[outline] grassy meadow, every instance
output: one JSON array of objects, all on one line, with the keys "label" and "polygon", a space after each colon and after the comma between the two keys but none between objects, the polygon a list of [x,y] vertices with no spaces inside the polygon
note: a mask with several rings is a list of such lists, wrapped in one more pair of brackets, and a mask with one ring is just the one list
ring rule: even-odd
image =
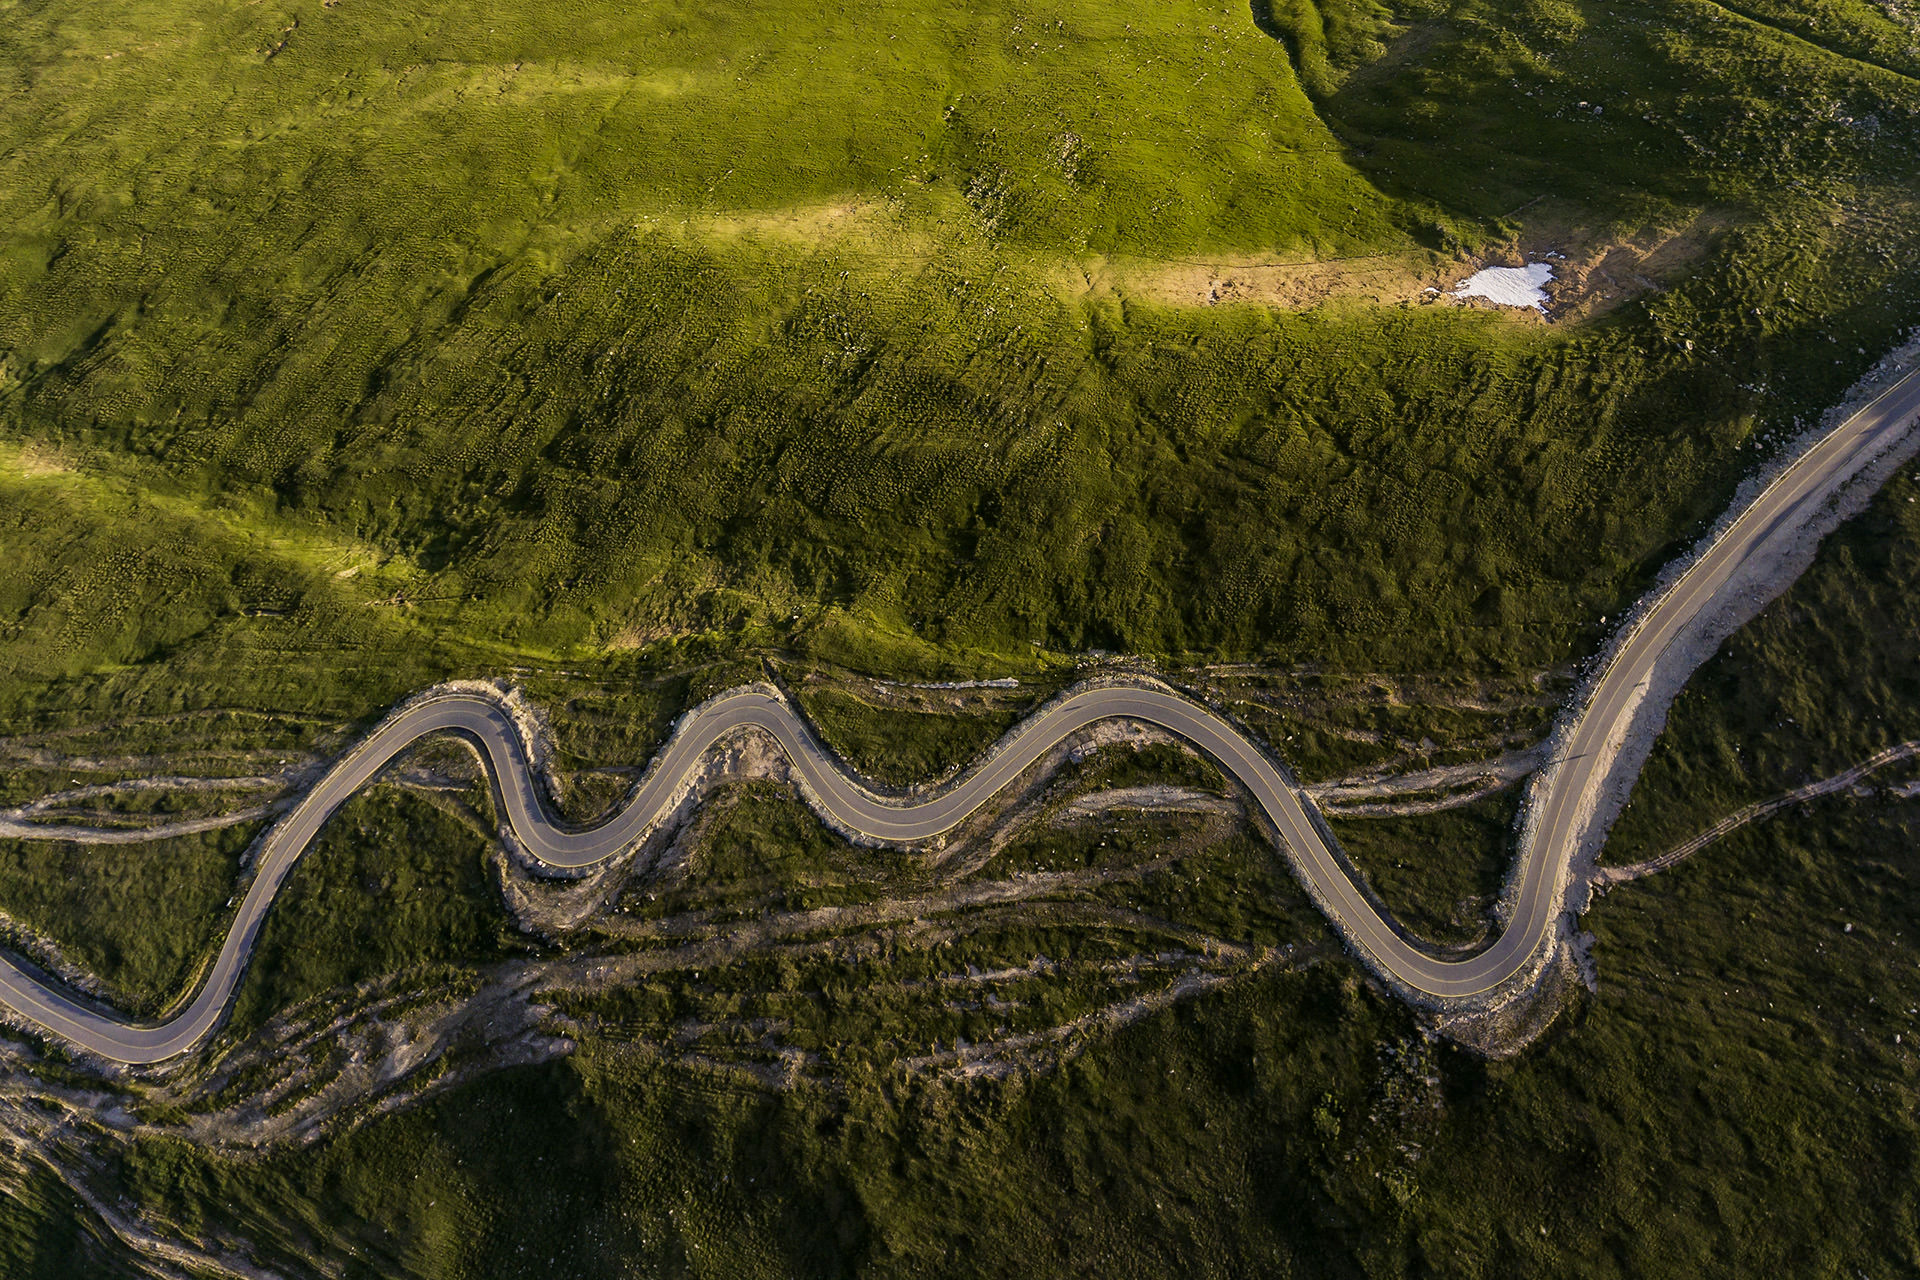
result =
[{"label": "grassy meadow", "polygon": [[[0,109],[0,403],[8,564],[0,579],[0,702],[14,718],[43,708],[239,704],[361,717],[429,678],[695,644],[770,644],[876,671],[1007,670],[1089,648],[1422,668],[1536,665],[1578,656],[1651,565],[1717,507],[1754,453],[1826,403],[1910,320],[1915,94],[1899,65],[1707,5],[1410,4],[1393,13],[1332,5],[1324,75],[1294,75],[1288,22],[1226,7],[777,7],[749,18],[683,9],[204,5],[172,1],[93,11],[16,4],[1,53],[19,88]],[[1552,328],[1466,308],[1329,301],[1306,309],[1176,304],[1146,285],[1089,288],[1102,263],[1129,262],[1136,282],[1177,266],[1388,259],[1426,269],[1518,241],[1624,238],[1713,226],[1696,254],[1595,320]]]}]

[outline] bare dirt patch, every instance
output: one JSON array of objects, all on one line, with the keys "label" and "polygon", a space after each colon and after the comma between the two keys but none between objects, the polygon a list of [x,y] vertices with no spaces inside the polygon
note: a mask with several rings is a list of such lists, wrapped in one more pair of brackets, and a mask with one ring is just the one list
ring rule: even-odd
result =
[{"label": "bare dirt patch", "polygon": [[1709,255],[1731,221],[1723,214],[1708,209],[1678,227],[1651,227],[1624,239],[1549,220],[1535,226],[1522,240],[1520,248],[1542,254],[1554,252],[1555,280],[1548,290],[1555,320],[1581,320],[1603,315],[1638,297],[1663,290],[1669,283]]},{"label": "bare dirt patch", "polygon": [[1462,266],[1458,260],[1433,254],[1391,255],[1314,261],[1255,256],[1209,260],[1165,260],[1134,258],[1095,258],[1064,265],[1060,274],[1064,288],[1087,296],[1124,295],[1174,306],[1254,305],[1279,310],[1303,310],[1337,299],[1392,305],[1437,301],[1442,290],[1457,282]]},{"label": "bare dirt patch", "polygon": [[34,479],[70,473],[72,469],[58,452],[46,446],[26,443],[16,449],[0,452],[0,470],[11,471],[20,478]]},{"label": "bare dirt patch", "polygon": [[1544,318],[1525,308],[1501,307],[1482,298],[1454,298],[1452,290],[1479,269],[1548,262],[1554,269],[1546,321],[1582,320],[1601,315],[1637,297],[1662,290],[1711,251],[1730,222],[1724,214],[1709,209],[1674,225],[1651,226],[1630,234],[1583,225],[1572,216],[1550,212],[1529,221],[1528,229],[1514,240],[1470,256],[1416,251],[1395,255],[1316,260],[1277,255],[1211,259],[1096,258],[1062,265],[1062,282],[1068,291],[1085,295],[1124,295],[1174,306],[1252,305],[1278,310],[1304,310],[1338,300],[1386,306],[1464,306],[1497,310],[1519,323],[1539,323]]},{"label": "bare dirt patch", "polygon": [[851,249],[872,256],[933,261],[940,248],[929,234],[912,231],[891,200],[862,195],[848,195],[821,202],[759,210],[730,210],[697,216],[682,223],[687,235],[707,241],[803,245]]},{"label": "bare dirt patch", "polygon": [[621,652],[640,649],[661,640],[679,638],[692,634],[692,629],[659,622],[643,622],[635,621],[627,624],[610,636],[605,647],[611,651]]}]

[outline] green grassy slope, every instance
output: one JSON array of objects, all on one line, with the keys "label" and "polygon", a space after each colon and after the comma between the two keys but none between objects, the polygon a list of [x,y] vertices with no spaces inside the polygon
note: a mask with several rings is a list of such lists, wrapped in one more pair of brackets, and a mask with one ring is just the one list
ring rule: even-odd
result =
[{"label": "green grassy slope", "polygon": [[1332,821],[1334,833],[1392,916],[1416,936],[1440,944],[1469,944],[1494,935],[1493,905],[1497,902],[1519,845],[1513,830],[1520,796],[1512,789],[1452,810],[1409,817],[1372,817]]},{"label": "green grassy slope", "polygon": [[507,924],[487,864],[486,842],[447,805],[384,790],[351,800],[290,877],[269,923],[265,926],[232,1015],[231,1028],[241,1035],[300,1001],[409,968],[481,963],[526,949]]},{"label": "green grassy slope", "polygon": [[[1625,865],[1666,851],[1725,814],[1843,770],[1894,744],[1920,738],[1920,681],[1914,673],[1912,643],[1920,622],[1911,586],[1920,576],[1920,479],[1911,468],[1895,477],[1869,512],[1839,532],[1808,575],[1727,643],[1685,689],[1609,844],[1606,861]],[[1899,766],[1865,784],[1876,787],[1898,782],[1905,776]]]},{"label": "green grassy slope", "polygon": [[0,910],[57,945],[67,960],[99,978],[114,1002],[134,1016],[155,1016],[178,1004],[223,939],[233,915],[229,909],[242,855],[259,824],[133,845],[91,846],[54,841],[0,840]]},{"label": "green grassy slope", "polygon": [[[140,547],[137,561],[88,556],[85,583],[7,569],[4,697],[44,700],[47,665],[82,674],[139,659],[215,699],[249,698],[271,673],[231,652],[259,598],[309,593],[313,578],[263,548],[299,541],[309,567],[371,575],[336,587],[407,613],[397,630],[351,610],[364,641],[417,677],[703,634],[760,635],[872,666],[1016,662],[1040,646],[1183,650],[1436,667],[1570,657],[1670,539],[1713,509],[1749,457],[1734,446],[1823,405],[1908,317],[1915,91],[1905,77],[1703,6],[1408,5],[1380,35],[1384,52],[1314,100],[1297,88],[1286,49],[1240,10],[938,7],[903,17],[789,5],[749,21],[684,10],[412,10],[149,4],[100,16],[18,5],[1,53],[13,79],[0,166],[0,425],[30,449],[7,464],[28,508]],[[1063,290],[1094,254],[1172,262],[1400,255],[1574,227],[1584,236],[1683,224],[1705,210],[1725,229],[1690,275],[1593,325],[1554,333],[1467,311],[1329,306],[1307,313],[1171,308],[1148,297]],[[44,488],[50,464],[219,513],[246,553],[146,537],[131,513]],[[162,610],[92,604],[44,656],[34,620],[79,590],[120,601],[175,581]],[[326,669],[331,642],[298,661]]]}]

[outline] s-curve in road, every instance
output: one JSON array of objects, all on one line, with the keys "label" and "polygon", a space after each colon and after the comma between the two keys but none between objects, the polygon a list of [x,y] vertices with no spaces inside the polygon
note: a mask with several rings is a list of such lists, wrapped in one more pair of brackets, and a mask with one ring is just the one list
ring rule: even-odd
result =
[{"label": "s-curve in road", "polygon": [[1017,727],[971,772],[926,799],[900,800],[874,794],[843,768],[774,689],[756,685],[719,696],[685,717],[625,808],[601,826],[580,831],[558,823],[544,808],[526,740],[501,694],[481,689],[434,689],[407,703],[345,756],[269,831],[258,850],[257,871],[213,965],[189,1005],[159,1026],[134,1025],[80,1002],[0,957],[0,1002],[16,1017],[104,1058],[132,1064],[160,1062],[191,1048],[215,1028],[231,1001],[268,911],[285,878],[331,814],[409,744],[429,734],[460,733],[479,747],[511,836],[529,855],[555,868],[582,868],[630,851],[685,797],[710,746],[744,729],[771,733],[791,761],[803,795],[830,822],[870,840],[907,845],[948,833],[1061,740],[1100,720],[1123,719],[1154,724],[1189,741],[1242,782],[1284,843],[1295,868],[1339,931],[1377,972],[1409,994],[1444,1004],[1481,997],[1524,972],[1551,944],[1573,858],[1583,843],[1623,735],[1660,663],[1692,661],[1674,642],[1744,589],[1738,571],[1820,525],[1825,505],[1851,479],[1906,438],[1920,414],[1920,372],[1915,372],[1821,438],[1730,520],[1687,568],[1652,598],[1589,690],[1534,801],[1538,805],[1510,884],[1508,926],[1489,948],[1467,959],[1438,959],[1401,935],[1351,876],[1301,794],[1254,741],[1213,711],[1150,681],[1084,686],[1051,702]]}]

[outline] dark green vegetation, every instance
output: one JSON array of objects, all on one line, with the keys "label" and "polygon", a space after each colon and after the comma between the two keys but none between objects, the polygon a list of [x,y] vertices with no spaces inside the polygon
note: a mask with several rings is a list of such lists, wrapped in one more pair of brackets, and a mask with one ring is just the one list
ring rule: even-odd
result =
[{"label": "dark green vegetation", "polygon": [[1180,786],[1215,794],[1223,793],[1226,784],[1223,775],[1214,763],[1191,750],[1169,743],[1157,743],[1130,750],[1113,751],[1095,755],[1083,767],[1079,782],[1086,790],[1115,789],[1146,784]]},{"label": "dark green vegetation", "polygon": [[[131,1013],[151,1017],[176,1004],[225,934],[232,913],[227,909],[242,855],[259,826],[251,824],[192,836],[128,845],[81,845],[58,841],[0,840],[0,912],[46,936],[68,960],[101,979],[105,994]],[[29,956],[37,950],[30,942],[23,948]]]},{"label": "dark green vegetation", "polygon": [[1410,817],[1373,817],[1329,822],[1346,851],[1392,916],[1417,937],[1439,943],[1473,944],[1493,935],[1496,926],[1490,910],[1498,898],[1519,846],[1514,823],[1519,796],[1516,788],[1455,809]]},{"label": "dark green vegetation", "polygon": [[785,793],[766,785],[755,784],[715,801],[713,811],[702,815],[703,827],[688,873],[666,886],[638,881],[624,893],[617,909],[626,914],[658,918],[698,909],[714,919],[740,918],[766,910],[798,911],[872,901],[880,895],[886,873],[902,860],[892,853],[852,848],[822,827],[817,818]]},{"label": "dark green vegetation", "polygon": [[528,949],[502,918],[487,861],[488,840],[479,833],[483,828],[453,802],[375,789],[344,806],[287,881],[263,932],[233,1012],[233,1029],[242,1034],[304,999],[412,967],[483,962]]},{"label": "dark green vegetation", "polygon": [[830,689],[802,690],[798,701],[826,744],[863,776],[888,786],[921,783],[943,778],[976,761],[1020,716],[1011,708],[960,714],[942,710],[875,707],[848,692]]},{"label": "dark green vegetation", "polygon": [[[18,1],[0,38],[0,712],[6,801],[152,772],[251,773],[328,755],[396,697],[447,676],[512,676],[552,718],[563,807],[582,821],[613,804],[686,706],[773,668],[863,771],[905,785],[966,763],[1090,648],[1262,669],[1194,674],[1310,777],[1488,756],[1537,739],[1562,671],[1762,455],[1828,403],[1920,313],[1920,60],[1910,19],[1862,0],[1259,0],[1246,4],[601,5]],[[504,956],[554,964],[550,1003],[579,1047],[561,1062],[494,1072],[296,1150],[220,1155],[172,1137],[100,1138],[60,1169],[172,1240],[243,1240],[269,1265],[354,1275],[1882,1275],[1916,1271],[1913,818],[1884,788],[1744,832],[1590,913],[1603,980],[1522,1058],[1489,1064],[1445,1047],[1361,983],[1270,849],[1215,815],[1045,817],[974,867],[852,850],[773,788],[717,801],[684,869],[634,883],[568,940],[516,933],[500,904],[481,791],[373,792],[342,812],[272,915],[223,1052],[278,1014],[321,1021],[382,980],[458,989]],[[1684,699],[1609,856],[1646,857],[1734,808],[1916,735],[1913,483],[1904,481]],[[0,847],[0,906],[147,1012],[176,997],[219,933],[246,829],[149,848]],[[1442,816],[1341,824],[1380,895],[1420,932],[1464,937],[1496,884],[1510,811],[1498,800]],[[1666,247],[1608,283],[1576,283],[1556,325],[1421,301],[1488,251],[1566,249],[1570,274],[1626,241]],[[0,1271],[100,1274],[105,1229],[38,1164],[5,1170]],[[1208,307],[1177,279],[1362,257],[1404,277],[1402,303]],[[1005,704],[935,707],[860,693],[848,671],[889,680],[1021,675]],[[1087,760],[1073,786],[1221,785],[1212,768],[1164,749]],[[561,972],[579,958],[629,969],[601,984]],[[1505,681],[1426,698],[1401,681]]]},{"label": "dark green vegetation", "polygon": [[1503,679],[1475,679],[1457,672],[1423,675],[1239,669],[1199,673],[1198,689],[1281,752],[1296,777],[1307,782],[1324,781],[1361,771],[1404,772],[1482,760],[1536,744],[1545,737],[1571,686],[1571,677],[1563,671]]}]

